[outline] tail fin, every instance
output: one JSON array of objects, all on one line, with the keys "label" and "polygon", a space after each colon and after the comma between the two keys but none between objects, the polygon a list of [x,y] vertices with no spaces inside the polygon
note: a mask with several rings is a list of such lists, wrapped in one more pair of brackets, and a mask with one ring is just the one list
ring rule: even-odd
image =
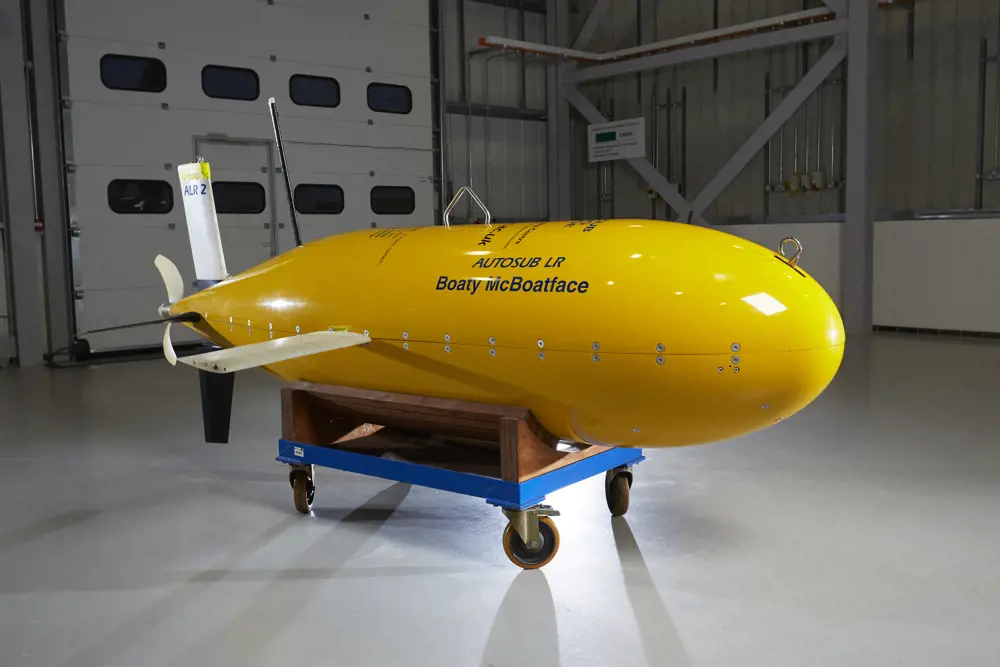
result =
[{"label": "tail fin", "polygon": [[199,370],[199,375],[204,435],[206,442],[220,444],[228,443],[229,439],[235,373],[220,374]]},{"label": "tail fin", "polygon": [[200,286],[207,286],[227,279],[227,272],[212,187],[210,165],[199,158],[198,162],[179,165],[177,169],[182,191],[189,238],[194,262],[196,280]]},{"label": "tail fin", "polygon": [[164,337],[164,352],[171,364],[180,362],[202,370],[214,373],[229,373],[268,365],[301,357],[369,343],[371,339],[366,335],[343,331],[321,331],[286,337],[178,358],[175,353],[170,342],[169,325]]}]

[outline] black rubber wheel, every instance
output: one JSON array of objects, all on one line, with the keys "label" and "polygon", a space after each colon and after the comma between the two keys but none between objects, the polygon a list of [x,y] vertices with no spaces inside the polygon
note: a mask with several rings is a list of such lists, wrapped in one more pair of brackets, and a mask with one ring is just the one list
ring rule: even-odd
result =
[{"label": "black rubber wheel", "polygon": [[560,541],[558,529],[549,517],[543,516],[538,519],[539,527],[540,546],[533,550],[528,548],[514,529],[512,525],[508,524],[503,535],[504,552],[512,563],[524,569],[537,569],[542,567],[552,560],[558,550]]},{"label": "black rubber wheel", "polygon": [[293,490],[294,504],[297,511],[304,514],[308,514],[314,499],[315,493],[315,486],[313,482],[305,472],[301,471],[294,471],[291,476]]},{"label": "black rubber wheel", "polygon": [[609,471],[608,478],[605,485],[607,505],[613,517],[617,517],[625,515],[628,510],[630,502],[630,491],[631,481],[628,475],[624,473],[611,474],[615,471]]}]

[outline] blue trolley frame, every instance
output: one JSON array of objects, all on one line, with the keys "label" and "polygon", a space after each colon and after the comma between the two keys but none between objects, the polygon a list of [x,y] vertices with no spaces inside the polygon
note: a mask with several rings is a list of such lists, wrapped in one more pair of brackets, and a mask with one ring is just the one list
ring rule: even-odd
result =
[{"label": "blue trolley frame", "polygon": [[612,469],[638,464],[645,459],[640,448],[614,448],[585,458],[519,483],[472,473],[458,472],[422,464],[385,459],[374,456],[325,447],[302,444],[279,439],[277,461],[294,466],[312,465],[340,470],[485,499],[488,503],[508,510],[523,511],[541,503],[548,494]]}]

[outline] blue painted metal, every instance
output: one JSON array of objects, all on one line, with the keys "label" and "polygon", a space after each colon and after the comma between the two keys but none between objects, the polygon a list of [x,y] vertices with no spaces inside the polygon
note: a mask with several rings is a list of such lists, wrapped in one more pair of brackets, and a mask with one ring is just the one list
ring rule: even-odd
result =
[{"label": "blue painted metal", "polygon": [[617,467],[637,464],[645,459],[640,448],[614,448],[521,483],[511,482],[476,474],[451,471],[420,464],[391,460],[329,448],[299,444],[290,441],[279,440],[277,461],[292,465],[313,465],[330,468],[482,498],[491,504],[509,509],[522,510],[542,502],[547,494],[606,471]]}]

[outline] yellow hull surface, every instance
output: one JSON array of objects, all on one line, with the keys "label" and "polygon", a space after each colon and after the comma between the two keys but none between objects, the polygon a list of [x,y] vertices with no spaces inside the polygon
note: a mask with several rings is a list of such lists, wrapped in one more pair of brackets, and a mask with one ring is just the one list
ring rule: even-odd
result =
[{"label": "yellow hull surface", "polygon": [[550,432],[564,439],[595,444],[652,447],[700,444],[754,432],[794,414],[815,399],[831,381],[841,364],[845,335],[838,309],[818,282],[771,250],[719,231],[680,223],[642,220],[608,220],[380,229],[346,233],[311,242],[172,305],[171,313],[199,311],[206,321],[188,325],[225,347],[334,328],[368,333],[370,344],[284,361],[267,368],[281,379],[529,407]]}]

